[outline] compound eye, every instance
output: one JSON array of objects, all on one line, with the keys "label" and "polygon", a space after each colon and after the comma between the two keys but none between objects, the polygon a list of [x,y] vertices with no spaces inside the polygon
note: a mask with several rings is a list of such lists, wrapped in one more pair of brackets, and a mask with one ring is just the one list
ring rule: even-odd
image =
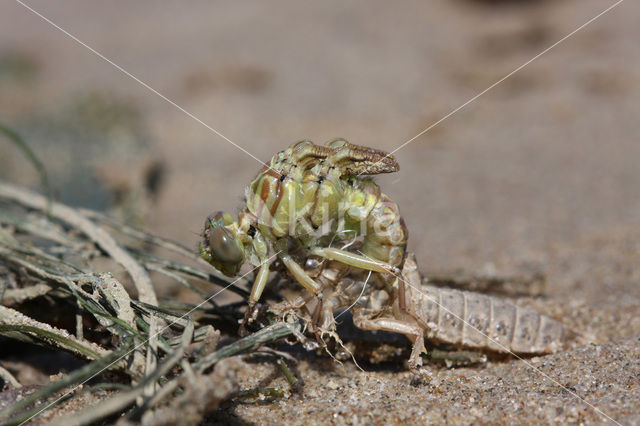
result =
[{"label": "compound eye", "polygon": [[244,259],[243,253],[236,242],[236,239],[232,232],[222,226],[220,226],[213,229],[210,234],[209,240],[210,248],[215,259],[223,263],[234,264],[240,264]]}]

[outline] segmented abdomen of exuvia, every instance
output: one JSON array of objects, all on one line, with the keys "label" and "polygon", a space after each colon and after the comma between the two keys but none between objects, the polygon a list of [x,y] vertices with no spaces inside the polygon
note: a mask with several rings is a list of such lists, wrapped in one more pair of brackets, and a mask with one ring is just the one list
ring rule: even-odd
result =
[{"label": "segmented abdomen of exuvia", "polygon": [[486,349],[501,352],[511,352],[525,354],[533,354],[552,353],[560,350],[563,342],[570,333],[563,325],[556,321],[526,308],[520,307],[504,300],[476,293],[428,286],[422,286],[419,292],[412,288],[410,298],[414,312],[426,326],[425,338],[472,348]]},{"label": "segmented abdomen of exuvia", "polygon": [[363,253],[376,259],[400,266],[404,257],[408,233],[397,204],[380,191],[379,187],[371,179],[363,177],[341,177],[338,171],[330,170],[319,170],[315,168],[285,175],[266,167],[246,189],[246,207],[257,219],[257,226],[266,237],[279,238],[289,235],[295,237],[309,236],[323,225],[332,222],[337,225],[343,219],[344,229],[350,231],[341,233],[341,238],[348,239],[358,235],[363,235]]}]

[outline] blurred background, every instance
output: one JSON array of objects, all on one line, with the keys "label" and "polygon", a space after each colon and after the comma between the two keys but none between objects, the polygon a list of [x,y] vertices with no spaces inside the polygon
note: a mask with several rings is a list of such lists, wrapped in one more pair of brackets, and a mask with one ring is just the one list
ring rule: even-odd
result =
[{"label": "blurred background", "polygon": [[[307,138],[319,143],[338,137],[390,152],[614,3],[599,0],[541,1],[496,1],[448,0],[398,3],[374,1],[308,3],[293,1],[257,2],[52,2],[32,0],[30,6],[263,161],[295,141]],[[410,247],[425,272],[446,269],[507,272],[540,267],[553,278],[553,268],[576,272],[556,275],[548,294],[566,295],[577,289],[595,301],[602,293],[602,279],[589,286],[580,271],[594,267],[589,255],[571,257],[582,249],[623,240],[634,257],[639,250],[636,230],[640,224],[639,126],[640,56],[637,21],[640,4],[626,1],[396,153],[402,171],[377,178],[385,193],[398,202],[410,230]],[[19,132],[46,163],[55,197],[66,203],[104,211],[196,249],[203,220],[214,209],[236,213],[241,206],[244,189],[261,167],[258,162],[16,2],[0,2],[0,121]],[[0,178],[38,188],[38,175],[20,152],[6,140],[0,140]],[[638,273],[632,270],[618,282],[636,282]],[[610,260],[601,276],[610,276]]]}]

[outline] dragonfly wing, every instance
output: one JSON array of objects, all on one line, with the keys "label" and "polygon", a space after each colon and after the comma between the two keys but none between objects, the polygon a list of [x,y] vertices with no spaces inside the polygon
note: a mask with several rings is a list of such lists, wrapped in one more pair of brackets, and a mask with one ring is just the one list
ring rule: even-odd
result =
[{"label": "dragonfly wing", "polygon": [[342,175],[348,176],[361,175],[369,175],[395,172],[399,170],[399,165],[392,155],[384,151],[373,148],[352,144],[343,139],[337,139],[327,143],[326,147],[331,149],[334,153],[327,158],[337,167],[341,170]]}]

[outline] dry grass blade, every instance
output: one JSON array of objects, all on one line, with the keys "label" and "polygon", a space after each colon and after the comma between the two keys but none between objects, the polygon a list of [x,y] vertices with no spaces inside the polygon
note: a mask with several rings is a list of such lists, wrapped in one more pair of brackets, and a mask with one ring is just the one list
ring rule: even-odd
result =
[{"label": "dry grass blade", "polygon": [[237,341],[207,356],[195,364],[197,371],[202,373],[221,359],[251,350],[266,344],[294,334],[300,330],[299,324],[276,323],[259,331]]},{"label": "dry grass blade", "polygon": [[[209,409],[237,392],[238,386],[230,369],[236,372],[246,367],[240,361],[227,363],[225,359],[248,352],[300,331],[299,325],[278,323],[214,351],[220,338],[219,324],[234,324],[242,315],[243,302],[220,306],[213,302],[208,308],[173,301],[160,308],[148,271],[155,271],[177,282],[205,299],[208,295],[192,284],[198,280],[220,285],[242,296],[248,295],[242,287],[229,287],[229,281],[198,267],[164,258],[149,252],[155,248],[182,255],[194,265],[200,264],[198,256],[180,245],[129,226],[123,226],[102,215],[53,203],[50,217],[42,211],[45,205],[45,198],[10,184],[0,183],[0,302],[0,335],[45,346],[56,351],[65,351],[92,362],[53,383],[48,384],[0,411],[3,421],[15,424],[27,421],[71,396],[102,389],[112,394],[98,405],[63,418],[59,424],[88,424],[125,410],[137,403],[137,408],[129,411],[130,419],[139,420],[190,410],[193,419],[201,419]],[[139,296],[138,300],[132,298],[124,285],[108,272],[92,271],[96,259],[105,264],[121,263],[131,276]],[[91,387],[83,386],[88,380],[108,369],[116,369],[131,381],[130,385],[107,383]],[[75,318],[75,328],[57,323],[61,312],[65,318]],[[107,231],[116,229],[134,247],[123,244]],[[50,307],[32,316],[24,310],[47,303]],[[225,389],[216,389],[220,379],[225,383]],[[109,225],[104,230],[95,221]],[[198,403],[191,400],[198,394]]]},{"label": "dry grass blade", "polygon": [[118,222],[100,213],[91,210],[81,209],[81,212],[90,218],[102,223],[106,224],[115,230],[121,233],[135,238],[142,241],[161,247],[207,266],[209,265],[203,260],[193,251],[182,245],[170,240],[151,234],[139,229]]},{"label": "dry grass blade", "polygon": [[[119,245],[111,235],[76,210],[59,203],[52,203],[51,214],[55,218],[75,227],[86,235],[126,269],[132,277],[137,289],[139,300],[157,305],[157,298],[150,279],[143,267],[125,250]],[[44,210],[47,205],[46,197],[26,191],[9,183],[0,183],[0,197],[19,203],[30,208]]]},{"label": "dry grass blade", "polygon": [[18,289],[6,289],[0,298],[0,303],[5,301],[17,304],[42,296],[50,292],[53,288],[49,285],[44,283],[40,283],[29,287]]},{"label": "dry grass blade", "polygon": [[70,334],[66,330],[62,330],[34,320],[16,310],[0,305],[0,334],[34,343],[40,343],[53,346],[70,352],[85,358],[93,360],[98,359],[108,354],[108,352],[96,344],[85,340],[81,340]]},{"label": "dry grass blade", "polygon": [[25,156],[33,165],[39,173],[42,187],[47,195],[47,204],[46,206],[47,212],[50,212],[51,202],[52,198],[46,170],[44,165],[22,137],[15,131],[1,124],[0,125],[0,134],[2,134],[21,150]]},{"label": "dry grass blade", "polygon": [[[136,386],[127,391],[119,393],[103,402],[97,407],[90,407],[82,411],[75,416],[62,419],[56,424],[63,425],[75,425],[88,424],[124,409],[135,402],[135,400],[145,392],[145,388],[159,379],[179,363],[184,354],[184,347],[182,346],[172,354],[152,371],[145,376]],[[186,329],[184,335],[188,335]]]},{"label": "dry grass blade", "polygon": [[4,382],[9,384],[15,388],[18,388],[23,386],[19,383],[19,382],[8,370],[1,366],[0,367],[0,377]]},{"label": "dry grass blade", "polygon": [[[134,250],[130,250],[138,259],[142,263],[149,269],[154,265],[162,265],[167,269],[172,270],[191,277],[198,278],[204,281],[210,282],[225,287],[230,283],[225,278],[210,272],[206,272],[187,265],[165,259],[162,259],[149,254]],[[250,285],[253,281],[245,277],[241,277],[235,281],[234,285],[227,289],[246,299],[250,293],[239,286],[243,285]]]},{"label": "dry grass blade", "polygon": [[[19,412],[39,401],[46,400],[61,390],[82,382],[98,374],[116,362],[122,354],[129,350],[131,344],[125,344],[120,349],[109,354],[75,371],[66,377],[41,388],[32,393],[27,397],[0,411],[0,420],[7,419],[14,414]],[[37,406],[9,420],[4,424],[8,425],[19,424],[30,419],[48,407]],[[56,404],[57,400],[49,405]]]}]

